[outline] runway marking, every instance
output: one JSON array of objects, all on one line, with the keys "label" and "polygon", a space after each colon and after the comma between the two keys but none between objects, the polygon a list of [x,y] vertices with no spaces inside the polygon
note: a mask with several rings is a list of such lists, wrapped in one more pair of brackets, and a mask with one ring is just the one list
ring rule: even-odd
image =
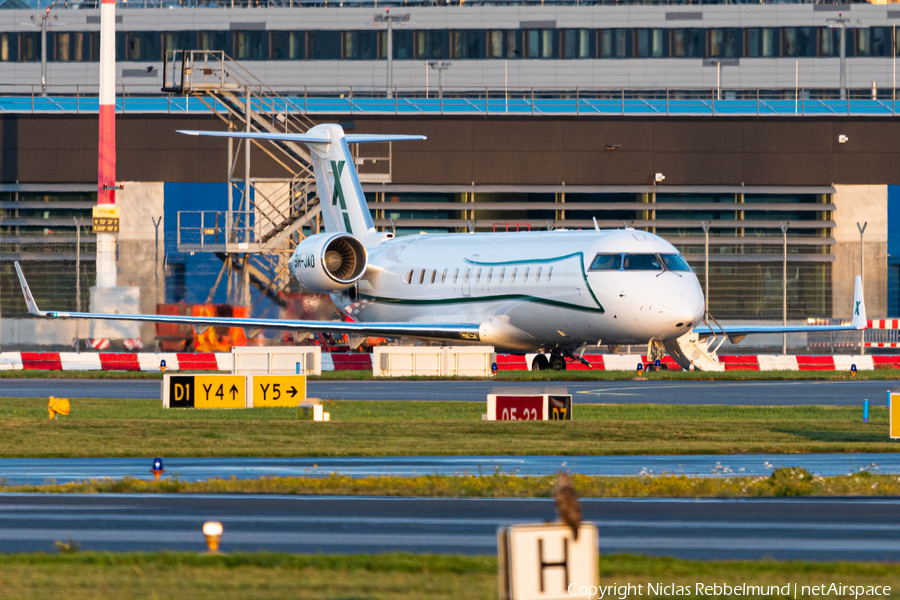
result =
[{"label": "runway marking", "polygon": [[749,386],[771,386],[833,384],[858,384],[871,382],[859,380],[861,381],[793,381],[771,382],[726,382],[716,381],[710,382],[688,381],[674,381],[649,385],[638,384],[630,387],[623,387],[619,386],[612,388],[593,390],[580,390],[575,393],[598,395],[602,394],[613,395],[627,395],[625,394],[617,394],[612,390],[653,390],[689,387],[726,387]]}]

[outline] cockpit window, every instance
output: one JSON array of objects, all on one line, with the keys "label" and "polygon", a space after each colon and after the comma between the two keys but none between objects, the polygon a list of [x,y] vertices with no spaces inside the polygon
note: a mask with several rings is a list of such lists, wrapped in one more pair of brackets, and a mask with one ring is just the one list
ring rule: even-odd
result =
[{"label": "cockpit window", "polygon": [[590,270],[619,270],[621,267],[621,254],[598,254],[594,259],[590,267]]},{"label": "cockpit window", "polygon": [[624,267],[626,271],[658,271],[663,269],[656,254],[626,254],[624,260]]},{"label": "cockpit window", "polygon": [[678,254],[662,254],[661,256],[667,269],[673,271],[693,271],[682,256]]}]

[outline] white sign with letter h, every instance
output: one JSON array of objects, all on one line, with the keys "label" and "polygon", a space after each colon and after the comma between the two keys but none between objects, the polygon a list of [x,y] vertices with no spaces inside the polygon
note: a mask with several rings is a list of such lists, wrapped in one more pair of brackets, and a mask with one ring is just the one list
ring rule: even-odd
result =
[{"label": "white sign with letter h", "polygon": [[598,582],[598,534],[596,526],[591,523],[581,523],[578,532],[578,540],[574,541],[571,527],[560,524],[529,524],[512,526],[498,530],[499,580],[500,600],[565,600],[596,597]]}]

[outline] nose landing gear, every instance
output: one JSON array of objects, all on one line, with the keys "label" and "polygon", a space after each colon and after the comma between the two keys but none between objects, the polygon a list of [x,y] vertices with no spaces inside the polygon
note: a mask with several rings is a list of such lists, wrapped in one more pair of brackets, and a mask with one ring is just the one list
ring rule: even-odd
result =
[{"label": "nose landing gear", "polygon": [[566,370],[566,361],[561,355],[554,353],[549,354],[549,356],[544,354],[539,354],[532,360],[532,370],[552,370],[557,371]]}]

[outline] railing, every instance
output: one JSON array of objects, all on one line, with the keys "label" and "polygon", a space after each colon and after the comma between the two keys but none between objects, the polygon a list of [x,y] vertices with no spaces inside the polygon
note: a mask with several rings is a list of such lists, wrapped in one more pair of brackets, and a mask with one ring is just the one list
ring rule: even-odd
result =
[{"label": "railing", "polygon": [[[852,89],[843,94],[835,89],[650,89],[600,89],[544,90],[537,88],[395,88],[390,98],[383,88],[319,88],[308,86],[276,92],[249,82],[255,93],[251,101],[252,110],[282,131],[293,129],[285,126],[285,115],[343,114],[348,115],[431,115],[636,116],[817,116],[893,116],[900,112],[900,99],[895,89]],[[48,96],[42,97],[39,85],[31,86],[10,86],[0,98],[0,111],[7,113],[93,113],[98,111],[97,94],[85,93],[87,86],[49,86]],[[228,113],[228,106],[223,100],[190,96],[141,93],[133,86],[118,86],[117,110],[122,113],[208,114],[214,110]],[[384,151],[374,158],[386,158]]]},{"label": "railing", "polygon": [[[221,8],[229,9],[238,8],[275,8],[346,7],[350,8],[371,7],[381,8],[386,6],[405,7],[466,7],[484,5],[494,6],[553,5],[570,6],[621,5],[623,0],[479,0],[475,2],[459,0],[355,0],[348,2],[337,2],[324,0],[133,0],[118,3],[117,9],[163,9],[196,8],[210,9]],[[689,6],[735,4],[759,5],[768,3],[763,0],[628,0],[629,5],[676,6]],[[99,9],[101,0],[64,0],[53,4],[53,10],[76,9]],[[779,0],[783,4],[826,4],[813,0]],[[27,5],[35,10],[41,9],[39,0],[25,0],[13,6]]]},{"label": "railing", "polygon": [[253,212],[248,213],[241,211],[178,211],[177,216],[177,248],[179,252],[257,252],[260,239],[257,219]]}]

